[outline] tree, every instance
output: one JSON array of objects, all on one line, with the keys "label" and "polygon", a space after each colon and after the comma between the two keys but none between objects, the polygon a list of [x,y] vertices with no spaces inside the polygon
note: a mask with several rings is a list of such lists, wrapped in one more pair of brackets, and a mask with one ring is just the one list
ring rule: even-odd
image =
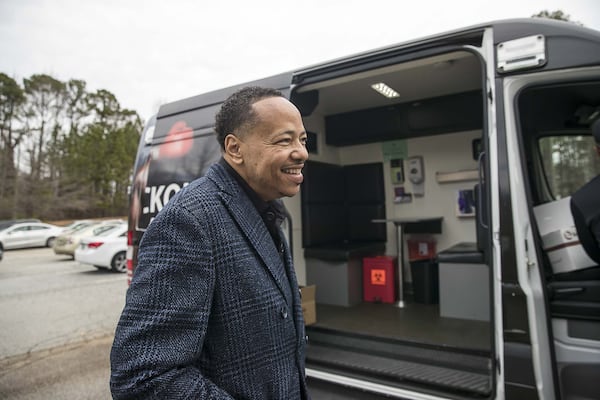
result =
[{"label": "tree", "polygon": [[23,80],[22,87],[13,79],[0,72],[0,218],[28,217],[49,218],[78,218],[126,215],[128,202],[127,188],[142,125],[137,112],[122,108],[114,94],[103,89],[88,93],[85,81],[72,79],[65,83],[50,76],[37,74]]},{"label": "tree", "polygon": [[56,142],[60,131],[60,116],[61,112],[64,108],[65,90],[65,84],[47,75],[34,75],[28,79],[24,79],[24,89],[27,100],[25,114],[26,129],[29,134],[29,139],[26,151],[29,156],[30,173],[34,178],[38,179],[50,171],[45,170],[45,159],[47,147],[51,142]]},{"label": "tree", "polygon": [[64,173],[60,196],[62,205],[68,205],[65,211],[69,214],[88,212],[111,215],[125,214],[127,210],[127,197],[126,192],[142,125],[138,115],[134,111],[123,109],[113,94],[105,90],[100,90],[87,96],[87,104],[94,117],[93,122],[85,125],[80,132],[74,132],[65,138],[61,146],[64,152],[62,169]]},{"label": "tree", "polygon": [[565,14],[562,10],[558,10],[552,11],[550,12],[546,10],[541,10],[538,14],[532,15],[532,18],[542,18],[558,20],[562,21],[571,22],[581,25],[583,25],[579,22],[575,21],[571,21],[570,16],[571,15]]},{"label": "tree", "polygon": [[65,100],[65,110],[69,133],[78,132],[81,124],[85,123],[86,118],[90,116],[90,108],[88,99],[89,95],[86,90],[86,81],[71,79],[66,83]]},{"label": "tree", "polygon": [[51,153],[56,150],[56,144],[60,138],[62,114],[64,110],[65,84],[48,75],[39,74],[23,80],[24,90],[26,98],[23,116],[23,128],[26,132],[23,144],[28,170],[20,181],[18,201],[25,209],[26,215],[32,213],[39,207],[45,207],[51,200],[53,190],[52,186],[56,179],[58,173],[56,167],[57,154]]},{"label": "tree", "polygon": [[[13,198],[16,181],[16,169],[14,156],[16,147],[20,144],[22,138],[25,132],[14,129],[14,123],[19,109],[25,101],[25,96],[23,91],[16,81],[3,73],[0,73],[0,169],[1,176],[0,179],[0,199]],[[3,202],[0,206],[4,209],[9,209],[8,205]]]}]

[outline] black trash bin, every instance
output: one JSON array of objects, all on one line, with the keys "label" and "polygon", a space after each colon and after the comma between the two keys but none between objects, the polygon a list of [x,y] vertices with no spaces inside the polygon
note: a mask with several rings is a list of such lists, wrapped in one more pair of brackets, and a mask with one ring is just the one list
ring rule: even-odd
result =
[{"label": "black trash bin", "polygon": [[412,280],[414,302],[424,304],[439,304],[439,285],[438,264],[436,259],[428,259],[426,260],[420,260],[410,261]]}]

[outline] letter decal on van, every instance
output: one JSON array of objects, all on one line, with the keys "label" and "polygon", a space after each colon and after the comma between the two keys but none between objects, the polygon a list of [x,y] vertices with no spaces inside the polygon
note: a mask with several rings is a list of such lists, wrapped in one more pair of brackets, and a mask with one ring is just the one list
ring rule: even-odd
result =
[{"label": "letter decal on van", "polygon": [[144,206],[144,213],[149,213],[147,212],[155,213],[162,209],[163,205],[160,197],[165,188],[164,184],[159,186],[154,186],[146,189],[146,193],[150,193],[150,201],[149,208]]},{"label": "letter decal on van", "polygon": [[166,187],[165,192],[163,198],[163,204],[166,204],[174,194],[178,192],[181,188],[178,184],[173,183]]},{"label": "letter decal on van", "polygon": [[136,229],[144,230],[156,215],[180,189],[188,185],[190,182],[185,182],[181,183],[172,183],[168,185],[160,185],[147,187],[144,189],[145,195],[141,197],[140,201],[144,205]]},{"label": "letter decal on van", "polygon": [[175,183],[171,183],[171,184],[165,187],[165,185],[154,186],[145,188],[145,193],[150,194],[149,205],[143,208],[143,213],[146,214],[151,213],[155,213],[159,212],[170,199],[170,198],[180,190],[182,186],[187,186],[188,183],[185,183],[181,186]]}]

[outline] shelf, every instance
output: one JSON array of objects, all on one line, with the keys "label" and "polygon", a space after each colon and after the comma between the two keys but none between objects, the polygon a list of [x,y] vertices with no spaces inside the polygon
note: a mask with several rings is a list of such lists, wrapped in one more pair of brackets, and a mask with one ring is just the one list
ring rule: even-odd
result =
[{"label": "shelf", "polygon": [[462,182],[463,181],[476,181],[479,177],[477,168],[472,170],[464,170],[452,172],[436,172],[436,179],[438,183]]}]

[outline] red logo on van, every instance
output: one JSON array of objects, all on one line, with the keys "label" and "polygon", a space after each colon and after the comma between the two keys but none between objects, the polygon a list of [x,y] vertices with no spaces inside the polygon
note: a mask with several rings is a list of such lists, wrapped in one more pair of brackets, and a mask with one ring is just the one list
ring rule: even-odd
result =
[{"label": "red logo on van", "polygon": [[178,121],[172,126],[167,135],[164,143],[160,146],[159,153],[159,158],[172,158],[179,157],[187,153],[191,149],[193,141],[192,142],[193,132],[192,128],[187,125],[185,121]]}]

